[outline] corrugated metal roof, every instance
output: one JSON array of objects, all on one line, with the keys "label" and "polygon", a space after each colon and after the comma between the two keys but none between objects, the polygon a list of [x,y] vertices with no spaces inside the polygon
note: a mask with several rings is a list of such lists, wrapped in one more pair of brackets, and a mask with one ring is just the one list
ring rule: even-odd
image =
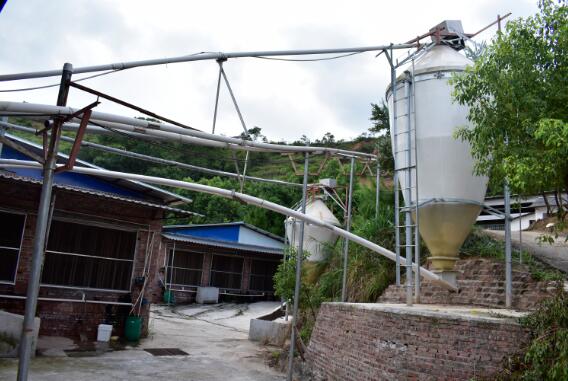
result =
[{"label": "corrugated metal roof", "polygon": [[244,226],[252,230],[271,238],[279,241],[284,243],[284,238],[281,237],[243,221],[239,221],[235,222],[220,223],[202,224],[180,225],[172,225],[164,226],[163,229],[166,230],[184,229],[217,227]]},{"label": "corrugated metal roof", "polygon": [[[152,185],[147,184],[139,181],[122,179],[111,181],[107,179],[100,178],[102,181],[122,187],[131,191],[139,193],[140,195],[162,201],[167,204],[182,202],[185,203],[192,203],[191,199],[176,194]],[[16,142],[17,142],[38,153],[43,152],[43,147],[29,141],[10,134],[5,134],[5,136]],[[96,169],[103,169],[103,168],[82,160],[76,159],[77,166],[81,166]],[[68,156],[59,152],[58,158],[64,162],[68,161]],[[132,196],[140,201],[140,197]],[[73,187],[75,191],[80,187]],[[98,178],[100,177],[92,176]]]},{"label": "corrugated metal roof", "polygon": [[249,245],[237,243],[238,242],[221,241],[198,237],[189,236],[185,235],[180,235],[172,233],[162,233],[162,236],[167,239],[174,241],[191,243],[210,246],[234,249],[248,251],[271,254],[278,255],[283,255],[283,249],[272,248],[268,247]]},{"label": "corrugated metal roof", "polygon": [[[54,184],[54,188],[62,189],[107,198],[146,206],[184,214],[196,214],[192,212],[170,207],[165,205],[162,205],[127,197],[120,196],[112,193],[97,191],[80,187],[76,187],[68,185]],[[13,180],[35,184],[42,184],[42,180],[26,177],[16,175],[12,173],[0,170],[0,177]]]}]

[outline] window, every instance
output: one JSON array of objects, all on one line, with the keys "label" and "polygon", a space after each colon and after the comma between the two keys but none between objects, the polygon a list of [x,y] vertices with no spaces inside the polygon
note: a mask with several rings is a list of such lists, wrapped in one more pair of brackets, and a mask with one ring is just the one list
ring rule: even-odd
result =
[{"label": "window", "polygon": [[21,214],[17,214],[0,211],[0,228],[2,233],[0,235],[0,283],[14,283],[17,270],[19,254],[22,240],[25,223],[25,215]]},{"label": "window", "polygon": [[274,283],[273,278],[279,264],[279,262],[271,261],[256,260],[252,260],[251,268],[250,283],[250,289],[258,291],[265,291],[274,292]]},{"label": "window", "polygon": [[42,276],[42,284],[87,288],[121,290],[129,290],[130,286],[136,242],[136,233],[61,221],[52,221],[47,248]]},{"label": "window", "polygon": [[170,250],[168,254],[167,269],[167,284],[171,286],[173,285],[182,286],[200,286],[201,282],[203,262],[203,254],[201,253],[191,252],[179,250]]},{"label": "window", "polygon": [[231,289],[241,289],[241,283],[243,264],[243,258],[239,257],[234,257],[214,255],[213,256],[212,260],[210,285],[215,287]]}]

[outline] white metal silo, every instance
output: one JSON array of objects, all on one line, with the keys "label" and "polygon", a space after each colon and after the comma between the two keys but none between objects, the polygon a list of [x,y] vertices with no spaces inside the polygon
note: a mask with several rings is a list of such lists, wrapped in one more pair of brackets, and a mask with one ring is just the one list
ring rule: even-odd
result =
[{"label": "white metal silo", "polygon": [[[414,76],[409,71],[401,75],[396,79],[396,136],[404,136],[410,125],[410,148],[407,139],[397,139],[396,148],[394,144],[393,117],[393,102],[391,89],[387,89],[387,98],[391,120],[391,135],[398,168],[404,173],[410,166],[411,176],[399,175],[399,183],[402,190],[410,188],[410,192],[403,192],[406,205],[415,205],[418,193],[419,231],[431,253],[432,270],[439,272],[449,280],[453,278],[452,273],[459,249],[470,231],[481,209],[487,185],[487,178],[473,175],[474,162],[468,143],[454,138],[455,128],[468,126],[467,108],[452,101],[452,85],[448,82],[453,73],[463,72],[472,62],[459,52],[446,45],[436,45],[417,60],[414,66]],[[407,184],[408,178],[415,180],[417,184]],[[408,155],[411,161],[408,166]]]},{"label": "white metal silo", "polygon": [[[306,260],[316,262],[322,261],[325,257],[328,251],[329,246],[333,246],[337,240],[338,236],[330,230],[322,227],[306,224],[304,230],[303,249],[311,254]],[[306,208],[306,215],[313,217],[330,224],[341,226],[339,221],[320,197],[315,197],[307,201]],[[298,247],[300,224],[295,218],[287,217],[285,224],[286,236],[289,243],[292,247]]]}]

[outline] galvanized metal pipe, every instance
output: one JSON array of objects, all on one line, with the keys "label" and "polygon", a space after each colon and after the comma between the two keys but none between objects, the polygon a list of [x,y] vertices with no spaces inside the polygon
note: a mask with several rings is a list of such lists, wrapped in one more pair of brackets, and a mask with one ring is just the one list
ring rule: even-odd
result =
[{"label": "galvanized metal pipe", "polygon": [[[113,147],[103,145],[86,141],[82,141],[81,146],[136,159],[155,163],[175,166],[186,169],[210,174],[240,179],[243,176],[238,174],[219,170],[215,170],[175,161],[142,154]],[[271,183],[279,185],[301,187],[302,184],[273,179],[268,179],[250,176],[245,176],[243,177],[248,180],[262,182]],[[32,128],[8,123],[0,122],[0,126],[2,126],[19,131],[30,133],[34,133],[37,131]],[[75,139],[64,136],[61,136],[61,140],[73,143]]]},{"label": "galvanized metal pipe", "polygon": [[[208,60],[213,60],[235,58],[260,57],[289,56],[330,54],[353,53],[376,51],[381,51],[385,49],[406,49],[417,46],[414,44],[389,44],[391,45],[324,49],[288,50],[264,51],[234,52],[206,52],[175,57],[144,60],[79,67],[74,70],[75,74],[114,70],[123,70],[137,67],[161,65],[175,63]],[[0,75],[0,81],[9,81],[27,79],[48,77],[61,75],[61,70],[48,70],[42,71]]]},{"label": "galvanized metal pipe", "polygon": [[[415,262],[420,265],[421,261],[420,229],[419,208],[419,184],[418,179],[419,175],[418,154],[417,123],[416,112],[416,108],[414,66],[415,60],[412,58],[411,85],[412,92],[411,90],[412,101],[411,105],[412,109],[412,122],[414,134],[414,154],[415,160],[414,164],[415,174],[415,216],[414,221],[415,229],[414,227]],[[420,303],[421,281],[420,266],[418,266],[417,265],[415,273],[414,285],[415,289],[414,294],[414,299],[415,303]]]},{"label": "galvanized metal pipe", "polygon": [[[342,154],[352,156],[374,159],[376,155],[359,152],[325,147],[297,146],[259,142],[208,133],[202,131],[189,129],[166,123],[158,123],[151,121],[95,111],[92,111],[91,121],[114,129],[169,138],[173,141],[180,141],[180,135],[185,138],[183,142],[201,145],[244,150],[263,150],[269,152],[302,153],[306,152],[316,153]],[[64,107],[40,104],[0,101],[0,116],[16,113],[61,116],[73,115],[79,109],[68,107]]]},{"label": "galvanized metal pipe", "polygon": [[[350,233],[351,226],[352,204],[353,187],[354,177],[355,163],[355,159],[353,156],[351,159],[350,173],[348,193],[348,197],[346,219],[346,231]],[[349,243],[349,239],[344,239],[343,256],[343,263],[342,286],[342,291],[341,298],[342,302],[347,302],[347,281],[348,261]]]},{"label": "galvanized metal pipe", "polygon": [[[300,294],[301,285],[303,246],[305,221],[301,219],[298,243],[298,249],[296,257],[296,270],[295,285],[293,307],[293,316],[291,333],[291,337],[287,377],[287,381],[292,381],[294,365],[294,350],[296,346],[296,332]],[[302,197],[301,212],[305,216],[307,200],[307,191],[309,168],[309,154],[305,153]]]},{"label": "galvanized metal pipe", "polygon": [[375,214],[375,218],[377,219],[379,215],[380,199],[380,164],[378,156],[377,155],[376,176],[376,185]]},{"label": "galvanized metal pipe", "polygon": [[398,165],[397,148],[398,144],[397,115],[397,105],[396,98],[397,94],[396,81],[396,70],[392,62],[392,55],[389,61],[391,65],[391,81],[393,109],[392,125],[393,151],[394,171],[393,175],[394,189],[394,207],[395,211],[394,215],[395,235],[395,250],[396,256],[395,269],[396,285],[400,286],[401,277],[400,274],[400,234],[399,227],[400,223],[399,206],[400,206],[399,193]]},{"label": "galvanized metal pipe", "polygon": [[412,176],[411,172],[412,168],[411,131],[410,132],[411,122],[410,84],[408,80],[405,83],[405,94],[407,105],[407,120],[406,127],[407,131],[406,152],[406,167],[405,175],[406,179],[405,192],[405,244],[406,268],[406,304],[411,307],[413,303],[412,254],[413,256],[412,243],[413,238],[412,233],[412,217],[411,213],[412,197]]},{"label": "galvanized metal pipe", "polygon": [[505,260],[506,264],[505,273],[505,280],[506,284],[505,286],[506,308],[512,308],[512,260],[511,237],[511,219],[510,196],[510,191],[507,179],[505,180],[504,191],[504,197],[505,231]]},{"label": "galvanized metal pipe", "polygon": [[[133,180],[160,185],[215,195],[234,200],[265,209],[306,222],[311,225],[325,228],[333,232],[338,236],[349,240],[383,256],[393,261],[396,259],[396,254],[387,249],[345,230],[323,221],[300,212],[263,199],[234,191],[201,184],[150,176],[129,173],[82,167],[75,167],[70,171],[96,176]],[[18,160],[6,159],[0,159],[0,167],[13,168],[42,168],[38,162]],[[441,278],[436,274],[422,267],[421,272],[425,278],[449,290],[457,291],[456,287]],[[412,267],[416,267],[415,262]]]},{"label": "galvanized metal pipe", "polygon": [[[79,303],[96,304],[105,304],[114,305],[129,306],[133,306],[133,303],[121,302],[106,301],[98,300],[88,300],[83,297],[83,299],[76,299],[58,298],[54,298],[38,297],[38,301],[61,302]],[[5,295],[0,295],[0,299],[4,298],[11,299],[26,300],[27,298],[26,296],[12,295]]]},{"label": "galvanized metal pipe", "polygon": [[[43,180],[39,203],[33,244],[31,269],[28,283],[24,317],[20,342],[17,381],[27,381],[33,344],[33,335],[38,296],[48,229],[49,215],[54,173],[56,167],[61,121],[57,119],[51,129],[46,158],[43,168]],[[71,64],[66,63],[63,68],[57,103],[58,107],[66,104],[73,68]]]}]

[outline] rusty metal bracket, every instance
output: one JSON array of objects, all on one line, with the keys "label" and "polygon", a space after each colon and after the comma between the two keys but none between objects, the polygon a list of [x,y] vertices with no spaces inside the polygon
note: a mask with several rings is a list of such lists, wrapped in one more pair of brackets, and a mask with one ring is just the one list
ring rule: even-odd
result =
[{"label": "rusty metal bracket", "polygon": [[64,165],[56,168],[54,172],[59,173],[64,171],[71,170],[74,166],[77,156],[80,150],[81,144],[90,118],[93,110],[88,109],[83,112],[83,116],[75,138],[67,163]]},{"label": "rusty metal bracket", "polygon": [[[86,112],[88,110],[93,110],[91,109],[101,104],[98,100],[78,110],[74,113],[64,117],[61,119],[61,123],[64,123],[69,121],[80,116]],[[39,130],[34,134],[37,136],[46,133],[50,128],[51,130],[52,124],[48,122],[47,120],[44,122],[45,128],[41,130]]]}]

